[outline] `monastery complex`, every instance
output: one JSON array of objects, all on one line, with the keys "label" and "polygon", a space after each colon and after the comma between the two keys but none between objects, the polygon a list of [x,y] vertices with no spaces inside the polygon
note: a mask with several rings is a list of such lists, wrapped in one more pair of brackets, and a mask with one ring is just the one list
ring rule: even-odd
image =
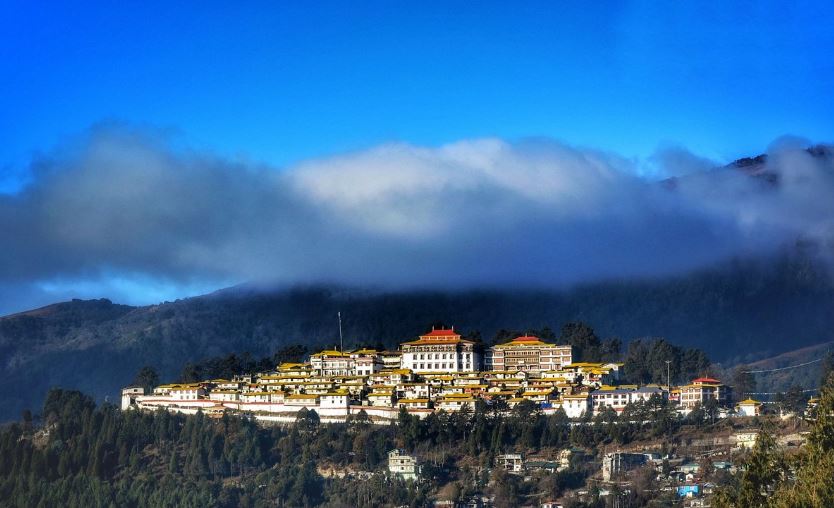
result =
[{"label": "monastery complex", "polygon": [[231,379],[214,379],[195,383],[159,385],[150,394],[140,387],[127,387],[122,390],[121,409],[155,410],[161,408],[184,413],[202,412],[213,417],[230,412],[249,415],[264,422],[293,422],[301,409],[315,410],[322,422],[344,422],[349,416],[363,413],[374,423],[386,423],[397,419],[401,409],[422,418],[433,412],[471,410],[477,402],[506,409],[529,400],[548,414],[563,409],[569,418],[580,418],[608,406],[620,413],[628,404],[658,397],[678,402],[683,413],[712,398],[722,405],[728,401],[728,388],[716,379],[700,378],[682,387],[620,385],[622,363],[573,362],[572,346],[547,343],[535,336],[520,336],[506,343],[486,348],[476,341],[465,339],[453,329],[434,329],[415,340],[402,343],[398,352],[363,349],[352,351],[325,350],[311,355],[307,362],[280,364],[274,371],[239,375]]}]

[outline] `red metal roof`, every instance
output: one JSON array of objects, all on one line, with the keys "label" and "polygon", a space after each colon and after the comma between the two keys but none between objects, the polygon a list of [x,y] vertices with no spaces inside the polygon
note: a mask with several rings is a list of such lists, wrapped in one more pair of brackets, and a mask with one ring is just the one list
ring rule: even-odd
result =
[{"label": "red metal roof", "polygon": [[722,383],[718,380],[713,378],[706,377],[703,377],[695,379],[691,382],[696,383]]},{"label": "red metal roof", "polygon": [[542,340],[539,337],[527,335],[523,335],[512,340],[515,342],[518,341],[522,341],[526,342],[531,341],[538,341]]},{"label": "red metal roof", "polygon": [[434,329],[430,332],[421,336],[422,337],[441,337],[458,336],[461,334],[456,333],[453,327],[450,329]]}]

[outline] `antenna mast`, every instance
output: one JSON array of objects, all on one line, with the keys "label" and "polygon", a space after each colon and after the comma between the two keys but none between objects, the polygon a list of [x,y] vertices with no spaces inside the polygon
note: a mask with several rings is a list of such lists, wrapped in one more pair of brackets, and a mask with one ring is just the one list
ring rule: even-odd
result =
[{"label": "antenna mast", "polygon": [[337,312],[339,329],[340,343],[340,352],[344,353],[343,344],[342,323],[341,320],[341,312],[339,311]]}]

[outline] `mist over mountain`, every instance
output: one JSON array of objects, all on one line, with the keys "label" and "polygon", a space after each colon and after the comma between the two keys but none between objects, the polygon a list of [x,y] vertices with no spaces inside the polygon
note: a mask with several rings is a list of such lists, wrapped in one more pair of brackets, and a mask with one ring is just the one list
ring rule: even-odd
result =
[{"label": "mist over mountain", "polygon": [[357,152],[306,161],[282,169],[179,147],[162,133],[123,125],[100,125],[74,141],[34,158],[30,182],[15,194],[0,194],[0,225],[6,245],[0,251],[0,312],[13,312],[63,299],[105,296],[128,303],[147,303],[201,293],[251,280],[280,287],[314,284],[379,287],[391,291],[430,289],[511,288],[559,289],[607,280],[675,276],[737,258],[768,257],[801,242],[815,245],[821,257],[831,258],[834,233],[834,158],[826,147],[808,149],[810,142],[788,138],[775,141],[764,156],[725,166],[678,147],[664,148],[648,161],[634,160],[601,150],[572,146],[550,139],[473,139],[431,148],[395,142]]},{"label": "mist over mountain", "polygon": [[580,320],[592,325],[602,338],[616,336],[626,341],[633,338],[662,336],[677,344],[704,349],[712,360],[728,364],[755,360],[801,347],[831,340],[834,321],[834,284],[825,267],[807,256],[793,254],[767,260],[739,261],[682,276],[648,280],[590,284],[563,291],[538,289],[437,291],[397,291],[339,287],[299,287],[281,290],[239,286],[200,297],[141,307],[118,305],[106,300],[70,301],[0,319],[0,397],[4,402],[1,419],[16,418],[24,408],[38,408],[45,390],[53,386],[77,388],[101,398],[116,395],[119,388],[131,382],[139,368],[148,364],[158,369],[163,379],[175,379],[187,362],[223,354],[249,352],[257,357],[271,355],[283,345],[301,343],[313,348],[338,343],[337,312],[342,312],[346,347],[381,342],[390,348],[423,332],[432,322],[443,321],[463,331],[478,330],[487,341],[501,328],[521,330],[549,326],[557,330],[566,322]]},{"label": "mist over mountain", "polygon": [[391,144],[351,154],[309,161],[281,171],[173,148],[165,137],[120,126],[101,126],[80,141],[36,160],[32,182],[17,194],[0,195],[0,224],[9,242],[0,252],[0,308],[19,310],[57,295],[104,296],[122,302],[137,294],[199,294],[224,285],[231,289],[156,305],[117,305],[108,300],[74,300],[0,318],[0,397],[5,401],[0,418],[14,418],[25,408],[39,408],[41,395],[51,386],[78,388],[101,398],[115,395],[144,364],[157,368],[164,379],[175,379],[187,362],[235,352],[267,357],[284,345],[302,343],[312,348],[337,343],[336,312],[342,312],[348,346],[381,343],[392,348],[439,320],[490,339],[499,329],[559,328],[568,321],[585,321],[604,338],[664,337],[680,345],[704,349],[715,362],[747,362],[832,339],[834,307],[834,151],[789,137],[775,142],[766,154],[722,165],[677,147],[660,150],[649,167],[605,152],[568,146],[549,140],[503,141],[494,139],[459,142],[437,148]]}]

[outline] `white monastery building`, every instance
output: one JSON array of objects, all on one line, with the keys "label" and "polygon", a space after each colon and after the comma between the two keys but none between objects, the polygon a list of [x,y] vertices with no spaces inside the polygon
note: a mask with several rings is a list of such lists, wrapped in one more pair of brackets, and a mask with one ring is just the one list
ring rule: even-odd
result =
[{"label": "white monastery building", "polygon": [[402,358],[402,368],[417,372],[476,372],[480,370],[480,354],[476,351],[475,342],[467,339],[462,339],[460,334],[456,333],[453,328],[449,329],[433,329],[428,334],[420,336],[418,340],[407,342],[401,344]]}]

